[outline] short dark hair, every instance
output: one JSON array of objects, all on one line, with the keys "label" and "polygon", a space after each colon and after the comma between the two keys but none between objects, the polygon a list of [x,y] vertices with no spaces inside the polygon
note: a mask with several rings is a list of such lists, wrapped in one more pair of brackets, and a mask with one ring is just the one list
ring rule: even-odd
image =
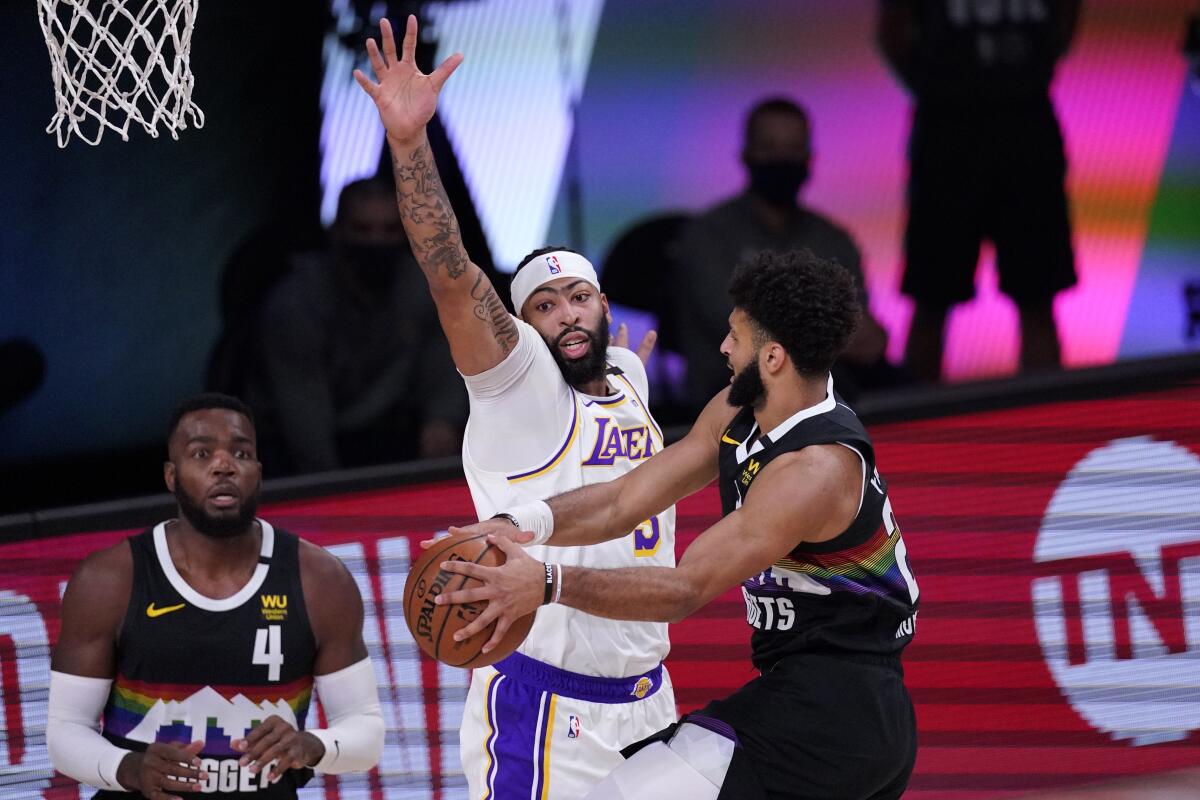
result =
[{"label": "short dark hair", "polygon": [[174,434],[184,416],[192,412],[211,409],[225,409],[233,411],[246,417],[254,428],[255,424],[253,415],[250,409],[242,400],[226,394],[215,392],[204,392],[188,398],[175,407],[170,416],[167,428],[166,440],[169,446],[170,439]]},{"label": "short dark hair", "polygon": [[345,217],[351,205],[369,197],[382,197],[390,200],[394,197],[395,191],[394,185],[385,179],[378,177],[370,177],[356,180],[344,185],[338,196],[334,225],[345,221]]},{"label": "short dark hair", "polygon": [[806,249],[786,252],[760,251],[739,264],[731,280],[729,291],[735,307],[746,313],[765,337],[782,345],[800,374],[810,377],[820,375],[828,371],[847,344],[857,325],[862,313],[855,281],[850,272],[833,260],[823,259]]},{"label": "short dark hair", "polygon": [[522,258],[513,273],[519,270],[535,258],[554,252],[565,252],[574,253],[578,255],[583,255],[572,248],[564,246],[546,246],[532,251]]},{"label": "short dark hair", "polygon": [[748,146],[757,125],[762,116],[773,113],[791,114],[801,119],[807,129],[811,129],[808,113],[802,106],[793,100],[783,96],[774,96],[760,100],[750,109],[745,118],[743,138],[744,145]]}]

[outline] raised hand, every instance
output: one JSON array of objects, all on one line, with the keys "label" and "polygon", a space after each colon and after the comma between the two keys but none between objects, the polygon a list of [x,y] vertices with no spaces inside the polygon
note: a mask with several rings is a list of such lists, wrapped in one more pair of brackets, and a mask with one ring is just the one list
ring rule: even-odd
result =
[{"label": "raised hand", "polygon": [[[657,333],[654,329],[647,331],[635,352],[644,365],[647,364],[657,342]],[[616,333],[612,338],[611,345],[629,349],[629,343],[628,326],[624,323],[620,323]]]},{"label": "raised hand", "polygon": [[193,793],[200,790],[203,776],[200,771],[200,753],[204,745],[204,741],[195,741],[185,745],[154,742],[150,744],[144,752],[128,754],[118,765],[117,781],[128,790],[138,792],[149,800],[177,800],[179,793]]},{"label": "raised hand", "polygon": [[257,773],[270,766],[269,782],[274,782],[289,769],[306,767],[317,763],[324,754],[324,744],[310,733],[299,731],[277,715],[271,715],[253,728],[244,739],[235,740],[231,744],[234,750],[243,754],[239,760],[241,766],[248,767],[252,773]]},{"label": "raised hand", "polygon": [[354,78],[376,104],[382,122],[389,137],[401,142],[408,142],[421,135],[436,109],[438,95],[445,82],[463,60],[463,55],[455,53],[428,75],[421,73],[415,63],[415,51],[417,39],[417,21],[415,15],[409,15],[401,50],[398,56],[390,22],[385,18],[380,21],[382,50],[372,38],[367,41],[367,50],[377,82],[372,81],[360,70],[354,70]]}]

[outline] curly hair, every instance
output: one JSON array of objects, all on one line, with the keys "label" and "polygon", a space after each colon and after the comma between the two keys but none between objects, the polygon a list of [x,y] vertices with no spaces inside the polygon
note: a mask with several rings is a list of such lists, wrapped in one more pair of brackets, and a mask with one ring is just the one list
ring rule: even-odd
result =
[{"label": "curly hair", "polygon": [[735,307],[746,313],[759,330],[762,339],[780,342],[801,376],[817,376],[827,372],[844,349],[857,326],[862,313],[857,287],[851,273],[834,260],[823,259],[806,249],[786,252],[762,251],[738,264],[730,283],[729,291]]}]

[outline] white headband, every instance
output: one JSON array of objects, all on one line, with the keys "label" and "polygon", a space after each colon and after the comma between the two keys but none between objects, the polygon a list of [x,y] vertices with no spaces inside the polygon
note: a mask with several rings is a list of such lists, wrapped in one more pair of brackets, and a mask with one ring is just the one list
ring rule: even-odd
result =
[{"label": "white headband", "polygon": [[600,289],[597,274],[591,263],[580,254],[559,250],[535,257],[521,268],[514,276],[510,288],[514,311],[519,317],[524,303],[533,292],[544,284],[560,278],[573,277],[588,281],[599,293]]}]

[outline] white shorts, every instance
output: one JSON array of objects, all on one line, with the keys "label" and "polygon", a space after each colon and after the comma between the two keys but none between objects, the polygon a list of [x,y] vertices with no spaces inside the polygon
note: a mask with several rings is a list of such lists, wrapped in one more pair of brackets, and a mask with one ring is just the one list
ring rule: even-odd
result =
[{"label": "white shorts", "polygon": [[641,676],[613,679],[588,676],[562,670],[516,653],[494,666],[474,670],[460,730],[461,757],[471,800],[578,800],[624,760],[619,750],[666,728],[677,720],[677,710],[669,676],[664,666]]}]

